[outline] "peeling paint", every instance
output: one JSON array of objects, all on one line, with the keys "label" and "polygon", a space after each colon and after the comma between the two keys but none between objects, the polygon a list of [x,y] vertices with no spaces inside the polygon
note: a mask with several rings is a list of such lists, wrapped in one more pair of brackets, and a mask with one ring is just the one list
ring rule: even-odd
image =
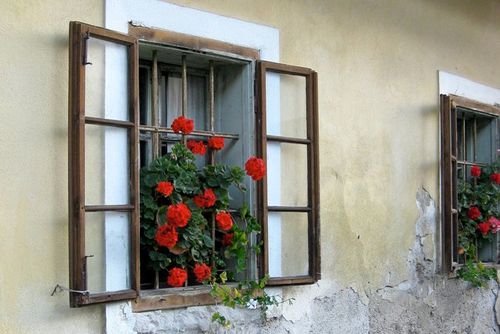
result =
[{"label": "peeling paint", "polygon": [[[420,188],[416,195],[416,204],[419,214],[415,224],[415,240],[407,255],[407,278],[395,283],[376,288],[371,292],[367,290],[358,290],[355,286],[341,287],[334,282],[322,280],[317,285],[286,288],[272,288],[267,292],[283,295],[285,299],[291,297],[295,298],[293,306],[284,304],[269,310],[264,320],[258,311],[238,309],[234,310],[222,307],[195,307],[171,311],[159,311],[136,314],[132,313],[128,304],[124,303],[118,310],[115,321],[122,323],[128,322],[129,331],[123,330],[123,326],[114,324],[108,327],[108,333],[227,333],[255,333],[270,334],[293,333],[385,334],[414,333],[430,334],[435,333],[499,333],[500,303],[498,296],[499,286],[492,280],[487,289],[472,288],[465,282],[455,279],[448,279],[438,274],[436,270],[435,233],[436,229],[437,213],[435,202],[425,188]],[[209,322],[210,314],[217,310],[233,322],[233,326],[229,331]],[[113,321],[112,313],[108,313],[108,321]]]}]

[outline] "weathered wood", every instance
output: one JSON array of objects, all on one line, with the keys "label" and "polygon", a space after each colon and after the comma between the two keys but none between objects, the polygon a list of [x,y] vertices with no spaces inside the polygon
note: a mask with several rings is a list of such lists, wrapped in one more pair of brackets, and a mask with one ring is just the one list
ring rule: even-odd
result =
[{"label": "weathered wood", "polygon": [[441,150],[442,154],[441,161],[441,186],[443,191],[442,198],[442,269],[443,273],[448,273],[452,271],[452,258],[453,254],[452,247],[452,198],[452,163],[451,156],[452,152],[451,137],[451,105],[450,98],[445,95],[441,95],[440,99],[441,111]]},{"label": "weathered wood", "polygon": [[[239,139],[239,135],[237,134],[219,132],[215,132],[200,130],[195,130],[185,137],[215,137],[213,136],[221,137],[229,139]],[[156,132],[170,134],[175,134],[171,128],[159,127],[141,125],[139,128],[141,131]],[[181,136],[179,133],[179,139]]]},{"label": "weathered wood", "polygon": [[[85,234],[83,222],[85,218],[85,213],[83,209],[83,204],[85,196],[84,191],[84,139],[85,81],[85,72],[82,64],[83,54],[83,48],[82,29],[81,25],[75,22],[71,22],[69,35],[69,85],[68,121],[69,123],[68,129],[69,188],[69,219],[68,223],[69,241],[69,258],[70,274],[69,283],[71,289],[83,291],[86,290],[85,274],[83,270],[83,254],[85,253],[84,236]],[[70,307],[78,307],[80,295],[70,291]]]},{"label": "weathered wood", "polygon": [[488,114],[495,116],[500,116],[500,106],[496,106],[487,104],[456,95],[450,94],[449,97],[451,101],[453,107],[461,107],[465,108],[470,109],[479,113]]},{"label": "weathered wood", "polygon": [[310,207],[287,206],[268,206],[267,208],[268,212],[310,212],[314,210]]},{"label": "weathered wood", "polygon": [[108,119],[86,116],[85,119],[85,124],[89,124],[106,126],[110,126],[128,128],[134,128],[135,126],[134,122],[125,121]]},{"label": "weathered wood", "polygon": [[[268,285],[280,285],[313,283],[321,277],[320,254],[320,242],[319,237],[320,233],[319,220],[319,175],[318,126],[317,75],[312,69],[263,61],[258,63],[256,83],[257,83],[258,106],[257,121],[258,137],[257,141],[258,155],[267,161],[267,141],[307,145],[307,194],[308,202],[307,207],[289,206],[268,206],[267,191],[267,176],[258,185],[258,204],[259,216],[262,226],[262,236],[264,248],[263,254],[260,259],[260,276],[269,275],[269,239],[273,237],[269,235],[268,222],[268,212],[306,212],[308,216],[308,276],[280,277],[273,277],[268,281]],[[269,135],[266,131],[266,76],[267,72],[301,76],[305,77],[306,83],[305,96],[306,94],[306,106],[307,138],[299,138]]]},{"label": "weathered wood", "polygon": [[173,309],[183,307],[206,305],[214,304],[216,300],[210,295],[209,288],[202,286],[204,287],[167,289],[143,291],[137,299],[131,303],[133,312],[141,312],[165,309]]},{"label": "weathered wood", "polygon": [[281,136],[273,135],[267,135],[267,141],[270,142],[270,141],[275,142],[291,143],[296,144],[310,144],[313,142],[309,139],[306,139],[290,137]]},{"label": "weathered wood", "polygon": [[256,60],[260,58],[260,51],[256,49],[240,46],[216,40],[189,35],[170,31],[129,25],[129,35],[141,40],[185,48],[200,51],[217,51],[226,55],[233,55],[239,58],[252,60]]},{"label": "weathered wood", "polygon": [[[69,64],[70,70],[69,89],[69,223],[70,290],[87,291],[87,281],[85,243],[85,213],[100,211],[131,211],[131,252],[130,265],[132,280],[132,287],[137,288],[139,282],[137,276],[139,265],[138,260],[139,234],[138,161],[137,156],[138,136],[138,45],[136,39],[113,31],[77,22],[70,22],[70,55]],[[120,206],[107,206],[103,205],[85,206],[85,124],[93,124],[103,126],[115,126],[129,128],[128,135],[130,145],[129,149],[130,191],[130,205]],[[131,121],[112,120],[86,116],[85,107],[85,87],[86,80],[85,73],[86,43],[89,36],[110,42],[122,44],[128,46],[129,58],[128,68],[130,77],[129,84],[129,95],[124,97],[129,101],[129,116]],[[75,307],[108,301],[130,299],[137,295],[137,290],[133,289],[115,292],[84,295],[74,292],[70,292],[70,306]]]},{"label": "weathered wood", "polygon": [[107,212],[105,211],[114,212],[123,212],[134,211],[136,206],[132,205],[85,205],[84,208],[85,212]]}]

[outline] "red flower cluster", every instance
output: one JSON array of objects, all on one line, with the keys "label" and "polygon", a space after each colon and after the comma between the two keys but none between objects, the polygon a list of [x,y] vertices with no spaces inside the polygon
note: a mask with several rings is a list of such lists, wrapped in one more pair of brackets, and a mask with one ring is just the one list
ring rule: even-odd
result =
[{"label": "red flower cluster", "polygon": [[187,143],[187,147],[192,153],[200,155],[204,155],[206,152],[206,146],[203,141],[201,141],[189,140]]},{"label": "red flower cluster", "polygon": [[161,246],[169,248],[173,248],[176,244],[178,240],[178,234],[176,229],[175,226],[168,224],[164,224],[158,228],[155,237],[156,242]]},{"label": "red flower cluster", "polygon": [[175,133],[179,133],[182,132],[183,134],[187,134],[191,133],[194,129],[194,123],[192,119],[185,118],[184,116],[179,116],[178,118],[174,119],[171,125],[172,128]]},{"label": "red flower cluster", "polygon": [[492,173],[490,177],[491,181],[495,182],[495,183],[500,185],[500,173]]},{"label": "red flower cluster", "polygon": [[173,225],[174,226],[178,227],[182,227],[186,226],[188,222],[191,217],[191,212],[189,208],[183,203],[178,203],[180,204],[170,205],[167,210],[167,219],[168,223]]},{"label": "red flower cluster", "polygon": [[474,206],[470,207],[467,214],[470,219],[474,220],[478,219],[481,215],[481,213],[478,207]]},{"label": "red flower cluster", "polygon": [[166,197],[170,196],[173,191],[174,187],[173,186],[170,182],[166,181],[162,181],[157,184],[156,191]]},{"label": "red flower cluster", "polygon": [[471,167],[471,176],[475,177],[479,177],[481,174],[481,168],[478,166],[475,165]]},{"label": "red flower cluster", "polygon": [[497,233],[499,230],[500,232],[500,220],[495,217],[491,217],[486,221],[490,224],[492,234],[493,233]]},{"label": "red flower cluster", "polygon": [[175,287],[182,287],[187,278],[187,271],[181,268],[175,267],[170,270],[169,269],[169,274],[167,280],[167,282],[170,286]]},{"label": "red flower cluster", "polygon": [[200,208],[206,208],[211,207],[215,204],[216,200],[216,197],[213,191],[214,190],[207,188],[209,189],[205,189],[204,193],[200,195],[195,195],[193,199],[194,203]]},{"label": "red flower cluster", "polygon": [[197,262],[194,266],[194,267],[193,271],[196,277],[197,282],[202,282],[210,278],[211,276],[211,269],[207,264],[203,263],[199,264]]},{"label": "red flower cluster", "polygon": [[216,137],[211,137],[208,141],[208,147],[214,150],[220,150],[224,148],[224,138],[215,136]]},{"label": "red flower cluster", "polygon": [[216,221],[218,226],[220,229],[225,231],[230,230],[233,224],[232,218],[230,214],[224,211],[220,211],[222,212],[217,213],[216,217]]},{"label": "red flower cluster", "polygon": [[251,176],[253,180],[257,181],[263,178],[265,174],[266,170],[266,168],[263,160],[259,158],[253,156],[249,158],[245,164],[245,168],[247,175]]},{"label": "red flower cluster", "polygon": [[232,245],[232,241],[234,234],[232,233],[227,233],[222,236],[222,240],[221,241],[222,245],[227,247]]},{"label": "red flower cluster", "polygon": [[489,232],[490,228],[490,224],[487,222],[482,222],[478,224],[477,227],[479,229],[483,236],[484,236]]}]

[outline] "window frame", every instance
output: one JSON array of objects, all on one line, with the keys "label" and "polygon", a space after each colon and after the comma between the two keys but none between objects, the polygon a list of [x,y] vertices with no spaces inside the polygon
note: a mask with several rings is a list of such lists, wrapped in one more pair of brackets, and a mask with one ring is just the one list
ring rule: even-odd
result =
[{"label": "window frame", "polygon": [[[68,121],[69,187],[69,226],[70,306],[75,307],[113,301],[133,299],[138,296],[139,250],[139,196],[137,196],[139,189],[138,168],[136,156],[138,155],[138,83],[138,44],[135,38],[113,31],[79,22],[70,22],[69,43],[69,101],[68,105],[69,113]],[[129,212],[131,216],[130,225],[131,238],[130,242],[131,250],[129,262],[131,277],[131,289],[90,294],[87,290],[87,278],[85,246],[85,212],[109,212],[111,211]],[[85,200],[85,124],[118,127],[128,129],[130,176],[129,205],[86,205]],[[86,116],[85,109],[85,89],[87,60],[86,55],[87,41],[90,37],[127,46],[128,52],[129,85],[128,90],[129,121],[122,121]]]},{"label": "window frame", "polygon": [[459,96],[451,94],[441,94],[440,99],[441,163],[441,238],[442,248],[441,271],[446,274],[452,274],[458,265],[454,260],[454,236],[456,232],[458,221],[457,196],[457,178],[458,152],[457,108],[469,109],[473,112],[497,118],[497,123],[500,118],[500,107],[483,103]]},{"label": "window frame", "polygon": [[[308,275],[280,277],[270,277],[267,285],[282,285],[313,284],[321,278],[320,255],[319,193],[319,154],[318,137],[319,139],[317,73],[311,69],[302,67],[266,61],[259,61],[257,65],[257,89],[258,109],[257,124],[258,140],[257,147],[258,153],[267,163],[267,141],[282,143],[298,144],[307,146],[307,165],[308,203],[307,207],[281,206],[268,206],[268,180],[267,175],[258,185],[258,216],[262,226],[262,232],[261,237],[264,247],[259,268],[261,277],[267,276],[269,272],[269,261],[267,256],[269,252],[268,233],[268,212],[308,212]],[[267,134],[266,109],[266,72],[304,77],[306,81],[306,130],[306,139]]]},{"label": "window frame", "polygon": [[[319,211],[319,185],[317,95],[317,74],[310,69],[270,62],[259,61],[260,54],[258,50],[209,39],[167,31],[129,25],[129,33],[125,34],[79,22],[70,22],[69,57],[69,147],[69,223],[70,306],[75,307],[121,300],[133,300],[132,307],[134,312],[213,304],[213,298],[206,287],[181,288],[174,292],[169,289],[160,289],[146,295],[140,292],[140,261],[139,174],[139,128],[140,128],[138,83],[139,77],[139,40],[168,45],[187,50],[214,51],[223,54],[237,55],[255,64],[254,85],[254,106],[256,115],[256,145],[257,155],[265,158],[265,134],[260,126],[265,125],[265,108],[263,102],[261,79],[266,70],[307,77],[307,143],[302,143],[308,145],[308,205],[310,213],[308,221],[309,247],[309,276],[269,280],[269,285],[301,284],[314,283],[320,278]],[[87,290],[85,243],[85,212],[103,212],[106,211],[122,211],[129,212],[131,216],[131,253],[130,257],[131,289],[119,291],[89,294]],[[85,124],[92,124],[121,127],[129,129],[130,205],[85,205]],[[129,104],[130,122],[98,118],[85,116],[85,88],[86,40],[88,36],[129,46]],[[258,184],[257,189],[257,207],[259,217],[263,217],[262,209],[267,208],[263,203],[265,185]],[[257,258],[260,278],[267,272],[265,256],[267,249],[266,244],[262,255]],[[261,220],[264,229],[263,234],[267,234],[267,219]]]}]

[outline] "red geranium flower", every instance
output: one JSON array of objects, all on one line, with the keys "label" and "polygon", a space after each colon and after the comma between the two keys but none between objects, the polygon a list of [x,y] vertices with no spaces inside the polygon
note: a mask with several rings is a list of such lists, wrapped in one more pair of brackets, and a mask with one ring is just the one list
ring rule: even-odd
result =
[{"label": "red geranium flower", "polygon": [[178,240],[178,234],[176,229],[175,226],[168,224],[164,224],[158,228],[155,237],[156,242],[161,246],[165,247],[170,248],[174,247]]},{"label": "red geranium flower", "polygon": [[500,184],[500,173],[492,173],[490,177],[491,181],[496,182],[494,183]]},{"label": "red geranium flower", "polygon": [[216,197],[212,189],[205,189],[204,193],[200,195],[195,195],[193,199],[194,203],[200,208],[206,208],[211,207],[215,204],[216,200]]},{"label": "red geranium flower", "polygon": [[171,125],[172,129],[175,133],[179,133],[181,132],[184,134],[188,134],[192,132],[194,128],[194,123],[192,119],[185,118],[184,116],[180,116],[173,120],[173,121]]},{"label": "red geranium flower", "polygon": [[192,153],[200,155],[204,155],[206,152],[206,146],[203,141],[201,141],[189,140],[187,143],[187,147]]},{"label": "red geranium flower", "polygon": [[474,220],[478,219],[481,215],[481,213],[479,209],[475,206],[471,206],[473,207],[470,207],[467,214],[470,219]]},{"label": "red geranium flower", "polygon": [[478,224],[477,228],[479,229],[483,236],[484,236],[489,232],[490,228],[490,223],[486,222],[482,222]]},{"label": "red geranium flower", "polygon": [[194,266],[194,267],[193,271],[196,277],[197,282],[201,282],[200,283],[210,278],[211,274],[211,268],[206,264],[202,263],[200,264],[196,263]]},{"label": "red geranium flower", "polygon": [[183,203],[178,203],[180,204],[170,205],[167,210],[167,219],[168,223],[173,225],[177,227],[182,227],[186,226],[188,222],[191,217],[191,212],[189,208]]},{"label": "red geranium flower", "polygon": [[493,233],[497,233],[499,230],[500,232],[500,220],[495,217],[490,217],[487,221],[490,225],[491,231]]},{"label": "red geranium flower", "polygon": [[230,214],[224,211],[220,211],[222,212],[217,213],[216,218],[217,224],[220,229],[225,231],[230,230],[233,224],[232,218]]},{"label": "red geranium flower", "polygon": [[232,233],[227,233],[222,236],[222,240],[221,241],[222,245],[227,247],[232,245],[232,241],[234,234]]},{"label": "red geranium flower", "polygon": [[481,168],[478,166],[475,165],[471,167],[471,176],[475,177],[479,177],[481,174]]},{"label": "red geranium flower", "polygon": [[224,146],[224,138],[215,136],[216,137],[211,137],[208,141],[208,147],[214,150],[221,150]]},{"label": "red geranium flower", "polygon": [[171,183],[167,181],[162,181],[157,184],[156,191],[166,197],[170,196],[173,191],[174,187],[173,187],[172,183]]},{"label": "red geranium flower", "polygon": [[263,160],[259,158],[253,156],[249,158],[245,164],[245,168],[247,175],[251,176],[253,180],[257,181],[263,178],[265,174],[266,170],[266,168]]},{"label": "red geranium flower", "polygon": [[176,267],[175,267],[170,270],[169,269],[169,274],[167,280],[167,282],[170,286],[175,287],[182,287],[187,278],[187,273],[184,269]]}]

